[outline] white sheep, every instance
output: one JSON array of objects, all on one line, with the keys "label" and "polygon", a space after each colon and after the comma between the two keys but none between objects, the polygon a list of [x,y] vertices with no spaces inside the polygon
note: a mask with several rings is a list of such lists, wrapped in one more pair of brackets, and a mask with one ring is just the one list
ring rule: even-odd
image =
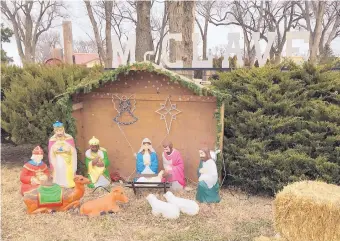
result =
[{"label": "white sheep", "polygon": [[172,192],[168,191],[167,193],[163,195],[166,199],[168,203],[171,203],[175,205],[179,208],[181,212],[186,214],[189,215],[194,215],[198,214],[199,210],[199,206],[198,205],[195,201],[187,199],[176,197]]},{"label": "white sheep", "polygon": [[162,214],[163,217],[169,219],[175,219],[179,218],[180,214],[180,212],[179,208],[175,205],[170,203],[164,202],[158,199],[157,198],[154,194],[149,194],[146,198],[151,206],[152,208],[152,214],[155,216]]}]

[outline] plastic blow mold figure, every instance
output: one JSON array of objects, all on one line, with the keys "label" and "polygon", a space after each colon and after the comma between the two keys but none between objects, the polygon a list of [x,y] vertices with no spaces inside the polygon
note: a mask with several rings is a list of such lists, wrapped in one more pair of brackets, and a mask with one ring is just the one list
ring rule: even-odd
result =
[{"label": "plastic blow mold figure", "polygon": [[208,148],[202,148],[199,150],[200,160],[200,164],[198,170],[199,183],[198,184],[196,196],[196,200],[202,203],[216,203],[220,202],[219,189],[218,176],[217,169],[215,161],[211,157],[210,152]]},{"label": "plastic blow mold figure", "polygon": [[152,147],[151,141],[147,138],[145,138],[142,142],[141,148],[140,149],[137,155],[136,168],[138,174],[157,174],[158,172],[158,160],[157,155],[155,151]]},{"label": "plastic blow mold figure", "polygon": [[73,137],[70,135],[65,133],[63,123],[58,121],[53,124],[54,130],[54,134],[49,140],[48,151],[49,149],[49,158],[50,166],[53,176],[53,182],[63,187],[69,188],[73,188],[75,185],[74,179],[77,169],[77,154]]},{"label": "plastic blow mold figure", "polygon": [[110,178],[110,176],[108,168],[110,163],[108,159],[107,150],[99,146],[99,140],[97,139],[93,136],[93,138],[89,141],[90,149],[87,150],[85,154],[85,163],[88,170],[88,177],[91,182],[88,186],[91,188],[99,187],[100,186],[104,187],[109,185],[111,183]]},{"label": "plastic blow mold figure", "polygon": [[32,152],[32,156],[30,160],[24,165],[20,175],[21,187],[21,194],[23,195],[38,188],[43,182],[48,180],[49,175],[49,171],[47,165],[43,162],[42,161],[44,152],[40,146],[36,146]]},{"label": "plastic blow mold figure", "polygon": [[183,190],[185,186],[185,185],[184,162],[181,155],[179,151],[173,148],[173,144],[169,141],[167,141],[163,143],[163,145],[164,150],[162,155],[164,170],[164,176],[168,178],[168,180],[171,184],[171,189],[175,191],[178,190]]},{"label": "plastic blow mold figure", "polygon": [[25,193],[23,198],[25,204],[27,208],[27,213],[30,214],[45,213],[49,213],[55,211],[66,211],[80,206],[80,200],[83,196],[85,192],[85,185],[90,183],[89,179],[79,175],[74,176],[75,188],[63,188],[57,184],[47,183],[34,190],[30,192]]}]

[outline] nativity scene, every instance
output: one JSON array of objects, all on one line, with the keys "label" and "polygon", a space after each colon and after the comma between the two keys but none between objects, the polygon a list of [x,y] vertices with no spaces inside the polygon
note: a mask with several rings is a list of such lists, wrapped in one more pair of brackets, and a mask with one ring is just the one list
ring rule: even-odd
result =
[{"label": "nativity scene", "polygon": [[[165,75],[145,71],[131,72],[125,75],[118,75],[116,82],[100,84],[95,93],[69,93],[72,97],[72,116],[76,122],[77,133],[75,137],[66,133],[64,124],[58,121],[53,124],[53,134],[48,141],[48,156],[49,168],[43,161],[43,151],[39,146],[33,150],[31,159],[24,165],[20,178],[22,184],[20,190],[29,213],[64,211],[80,207],[83,203],[81,214],[95,217],[104,213],[116,212],[119,208],[109,200],[128,202],[123,188],[132,187],[136,196],[136,188],[143,188],[149,194],[148,201],[154,210],[168,212],[167,207],[177,211],[168,215],[178,218],[180,212],[189,215],[197,215],[199,208],[197,203],[216,203],[220,202],[216,155],[207,148],[200,150],[197,156],[197,146],[203,141],[210,144],[215,143],[217,127],[215,118],[218,98],[212,95],[198,96],[181,81],[177,82]],[[112,188],[110,194],[81,203],[86,191],[92,189],[95,194],[97,187]],[[192,188],[186,188],[189,181],[198,179],[196,200],[186,200],[179,196],[184,192],[190,192]],[[154,146],[150,138],[144,138],[138,149],[130,143],[138,143],[142,133],[151,133],[153,139],[158,141],[162,140],[158,146]],[[166,202],[155,198],[150,187],[164,189]],[[77,175],[77,166],[82,162],[86,167],[84,176]],[[121,177],[120,184],[111,180],[114,173]],[[100,125],[93,119],[100,117]],[[201,127],[209,127],[203,133]],[[193,136],[188,143],[188,136]],[[133,170],[132,176],[127,174]],[[185,123],[190,123],[190,129]],[[198,177],[195,171],[198,167]],[[78,160],[78,153],[82,161]],[[117,189],[117,185],[123,187]]]}]

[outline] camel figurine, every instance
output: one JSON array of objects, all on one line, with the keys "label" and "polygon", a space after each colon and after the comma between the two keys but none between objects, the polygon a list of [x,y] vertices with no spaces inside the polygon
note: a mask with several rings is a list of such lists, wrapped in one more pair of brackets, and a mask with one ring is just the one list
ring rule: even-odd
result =
[{"label": "camel figurine", "polygon": [[119,210],[119,206],[115,203],[118,201],[125,203],[129,202],[128,201],[128,197],[124,194],[123,189],[122,187],[118,186],[113,188],[111,192],[103,197],[102,197],[92,200],[85,202],[80,208],[80,214],[82,215],[86,215],[90,217],[100,216],[102,214],[107,213],[105,212],[111,213],[120,211]]},{"label": "camel figurine", "polygon": [[[66,211],[72,208],[76,208],[80,206],[80,200],[83,196],[85,191],[85,185],[90,184],[90,180],[80,175],[76,175],[74,178],[75,186],[73,189],[69,189],[63,188],[56,184],[46,184],[42,187],[34,190],[24,195],[24,202],[27,207],[27,214],[45,213],[49,213],[55,211]],[[59,200],[58,202],[51,200],[51,196],[55,196]],[[45,194],[45,199],[42,198]]]}]

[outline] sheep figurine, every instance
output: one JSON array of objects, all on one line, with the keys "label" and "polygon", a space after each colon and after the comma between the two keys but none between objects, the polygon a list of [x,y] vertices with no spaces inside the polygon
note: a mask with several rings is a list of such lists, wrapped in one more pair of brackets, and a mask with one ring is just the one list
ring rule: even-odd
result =
[{"label": "sheep figurine", "polygon": [[179,218],[180,214],[180,212],[179,208],[175,205],[170,203],[164,202],[158,199],[157,198],[154,194],[149,194],[146,198],[151,206],[152,208],[152,214],[155,216],[162,214],[163,217],[167,219],[175,219]]},{"label": "sheep figurine", "polygon": [[166,198],[167,202],[175,205],[179,208],[181,212],[191,216],[196,215],[197,215],[199,211],[199,207],[197,203],[195,201],[187,199],[176,197],[172,192],[168,191],[163,196]]}]

